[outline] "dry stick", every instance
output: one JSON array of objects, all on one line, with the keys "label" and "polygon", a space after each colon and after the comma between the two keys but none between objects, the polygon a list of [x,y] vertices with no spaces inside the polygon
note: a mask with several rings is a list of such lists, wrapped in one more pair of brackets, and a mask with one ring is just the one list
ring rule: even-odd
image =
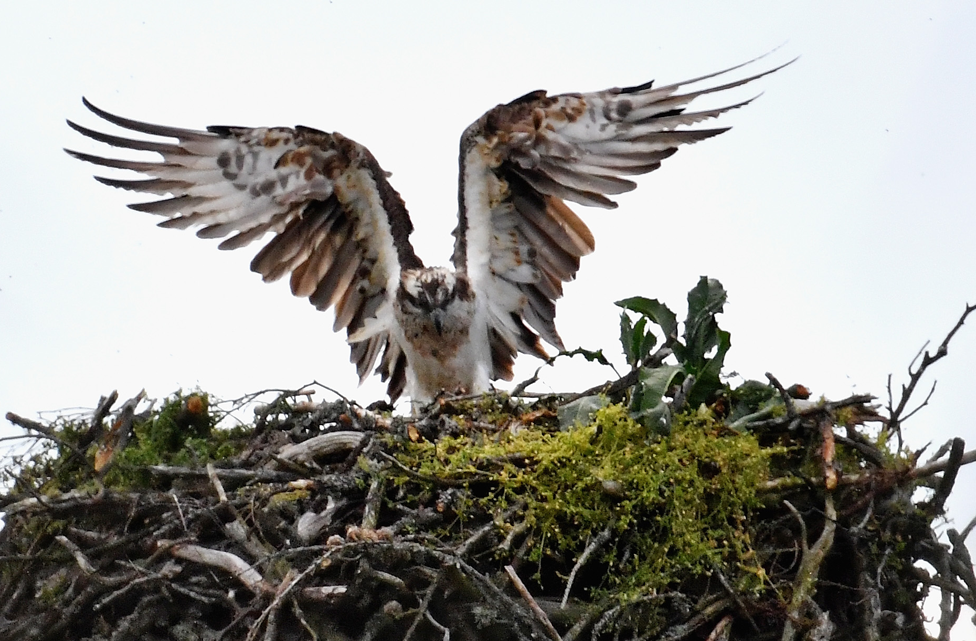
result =
[{"label": "dry stick", "polygon": [[[290,472],[258,469],[254,470],[231,468],[216,468],[214,473],[221,480],[236,483],[254,482],[261,483],[285,483],[300,479],[302,475]],[[195,468],[161,465],[152,465],[142,468],[154,475],[175,478],[202,478],[209,475],[207,471]]]},{"label": "dry stick", "polygon": [[96,573],[96,569],[87,558],[84,553],[76,544],[63,535],[59,535],[54,538],[72,554],[81,570],[88,575],[92,575]]},{"label": "dry stick", "polygon": [[706,641],[723,641],[728,640],[731,628],[729,627],[733,620],[732,615],[725,615],[719,622],[707,638]]},{"label": "dry stick", "polygon": [[824,526],[820,536],[812,547],[808,546],[806,538],[806,526],[800,514],[792,504],[785,500],[784,503],[797,519],[801,527],[802,542],[802,553],[800,565],[794,581],[793,595],[787,610],[787,618],[780,641],[792,641],[797,633],[793,623],[800,619],[803,610],[816,591],[820,566],[832,546],[836,527],[836,512],[831,494],[825,495]]},{"label": "dry stick", "polygon": [[[444,567],[456,567],[467,577],[473,579],[482,586],[481,593],[486,599],[493,598],[501,605],[502,610],[512,612],[534,629],[531,635],[536,636],[539,631],[539,621],[529,613],[524,611],[519,604],[510,597],[490,579],[461,558],[454,555],[430,548],[422,544],[403,541],[399,541],[395,547],[411,551],[419,555],[434,559]],[[513,630],[518,637],[524,641],[529,641],[529,636],[522,632],[522,626]]]},{"label": "dry stick", "polygon": [[319,637],[316,632],[307,621],[303,611],[294,597],[290,598],[292,611],[296,618],[302,626],[309,634],[313,641],[318,641]]},{"label": "dry stick", "polygon": [[53,441],[59,445],[65,447],[75,454],[88,469],[88,470],[95,474],[94,468],[85,453],[72,443],[66,441],[59,437],[55,431],[41,423],[24,418],[12,412],[7,412],[5,416],[6,420],[13,424],[28,430],[37,432],[46,438]]},{"label": "dry stick", "polygon": [[510,565],[506,565],[505,570],[517,590],[527,603],[538,620],[550,636],[553,641],[561,641],[561,637],[555,629],[548,617],[529,592],[518,576],[514,568]]},{"label": "dry stick", "polygon": [[[469,550],[491,532],[498,529],[498,524],[494,519],[477,530],[461,545],[455,550],[455,554],[459,557],[464,557]],[[522,500],[509,507],[504,513],[503,511],[498,520],[503,523],[517,513],[522,511],[526,505]]]},{"label": "dry stick", "polygon": [[792,398],[777,378],[771,372],[766,372],[764,376],[769,380],[771,385],[776,388],[786,408],[787,416],[791,421],[790,428],[796,427],[792,423],[797,420],[797,412]]},{"label": "dry stick", "polygon": [[206,466],[206,471],[211,483],[215,489],[220,503],[227,503],[228,501],[227,495],[221,482],[217,475],[216,470],[212,462],[208,462]]},{"label": "dry stick", "polygon": [[[829,413],[841,408],[858,405],[863,405],[877,399],[874,395],[864,394],[857,394],[838,401],[830,401],[813,405],[797,411],[794,417],[785,416],[760,421],[748,422],[750,429],[756,430],[774,427],[791,423],[797,417],[805,417],[825,413]],[[747,416],[735,422],[733,426],[742,426]],[[873,420],[884,422],[883,418],[879,417]]]},{"label": "dry stick", "polygon": [[224,530],[231,539],[243,545],[247,551],[257,559],[263,559],[271,555],[271,550],[267,549],[263,544],[249,536],[247,527],[233,505],[229,503],[227,495],[212,463],[207,463],[206,470],[211,482],[215,489],[220,503],[227,505],[234,519],[224,524]]},{"label": "dry stick", "polygon": [[678,641],[685,638],[706,622],[728,607],[732,604],[732,600],[728,598],[724,598],[718,600],[703,608],[694,616],[684,623],[669,628],[665,633],[659,637],[659,641]]},{"label": "dry stick", "polygon": [[822,442],[821,451],[822,467],[825,480],[825,486],[828,491],[832,491],[836,489],[838,481],[837,469],[835,467],[835,442],[833,430],[833,417],[826,415],[821,418],[820,425],[821,438]]},{"label": "dry stick", "polygon": [[529,529],[529,525],[527,521],[522,521],[512,527],[512,528],[502,543],[498,547],[499,550],[506,552],[510,550],[515,539]]},{"label": "dry stick", "polygon": [[566,395],[559,405],[565,405],[586,396],[601,395],[611,397],[637,384],[641,369],[652,369],[661,365],[668,356],[672,355],[673,351],[669,346],[671,340],[666,340],[664,344],[642,362],[641,367],[632,369],[630,372],[619,378],[590,388],[582,392]]},{"label": "dry stick", "polygon": [[276,457],[287,461],[301,463],[310,463],[316,457],[334,454],[352,449],[358,446],[367,435],[363,432],[353,431],[337,431],[314,437],[300,443],[287,445],[279,450]]},{"label": "dry stick", "polygon": [[429,611],[425,611],[424,616],[438,631],[442,632],[442,637],[443,641],[450,641],[450,630],[435,620]]},{"label": "dry stick", "polygon": [[411,638],[420,621],[430,604],[441,577],[441,573],[439,572],[427,590],[420,604],[416,615],[402,640],[403,641],[410,641]]},{"label": "dry stick", "polygon": [[596,536],[587,546],[579,557],[570,574],[564,592],[560,607],[562,609],[566,609],[572,586],[578,572],[587,561],[592,554],[599,549],[610,539],[612,533],[613,523]]},{"label": "dry stick", "polygon": [[952,568],[957,577],[965,583],[969,590],[967,597],[967,601],[970,607],[976,606],[976,573],[974,573],[973,563],[964,539],[955,529],[951,528],[947,531],[947,535],[952,546],[951,559],[950,558]]},{"label": "dry stick", "polygon": [[187,522],[184,515],[177,495],[174,489],[169,493],[177,509],[184,532],[188,532]]},{"label": "dry stick", "polygon": [[[760,490],[766,492],[785,490],[806,485],[807,481],[799,477],[788,476],[769,480],[763,483]],[[944,460],[905,471],[905,479],[915,479],[928,477],[944,471],[950,467],[950,461]],[[838,486],[847,486],[860,484],[880,475],[874,472],[863,472],[863,473],[841,476],[838,481]],[[959,466],[970,464],[976,462],[976,450],[970,450],[961,456],[959,460]]]},{"label": "dry stick", "polygon": [[402,463],[394,457],[385,452],[379,451],[375,453],[384,460],[390,463],[409,476],[418,480],[435,485],[441,485],[451,487],[463,487],[469,480],[460,480],[439,478],[422,474],[410,468]]},{"label": "dry stick", "polygon": [[[755,633],[759,634],[760,630],[754,619],[749,612],[744,602],[731,585],[723,572],[716,562],[712,568],[720,583],[725,591],[734,602],[736,606],[752,627]],[[726,618],[731,618],[731,615],[727,615]]]},{"label": "dry stick", "polygon": [[330,558],[334,552],[341,548],[334,548],[315,560],[301,572],[296,575],[287,576],[279,586],[272,601],[253,624],[251,629],[246,638],[246,641],[254,641],[261,626],[261,624],[279,608],[282,600],[287,597],[298,584]]},{"label": "dry stick", "polygon": [[[888,405],[889,415],[889,421],[888,428],[895,431],[898,435],[899,441],[901,447],[901,422],[920,408],[915,410],[903,419],[902,415],[916,386],[928,367],[947,355],[949,343],[956,333],[962,326],[970,313],[976,310],[976,305],[967,305],[963,313],[955,325],[946,336],[933,356],[923,347],[924,352],[921,362],[913,372],[912,365],[918,357],[909,366],[909,373],[910,377],[908,385],[902,385],[902,393],[897,407],[893,409],[893,400],[891,392],[890,379],[888,387],[889,401]],[[934,389],[933,385],[933,389],[923,403],[922,406],[926,405]]]},{"label": "dry stick", "polygon": [[378,523],[380,510],[385,482],[385,476],[382,474],[377,474],[372,480],[365,501],[365,508],[361,528],[368,531],[375,530]]},{"label": "dry stick", "polygon": [[946,461],[947,466],[946,470],[936,488],[933,496],[928,503],[927,507],[930,513],[934,515],[942,513],[946,501],[954,486],[964,453],[965,443],[963,439],[957,437],[953,439],[948,458]]},{"label": "dry stick", "polygon": [[259,594],[271,591],[271,587],[259,572],[241,558],[231,553],[205,548],[201,546],[164,540],[157,541],[157,547],[168,547],[171,554],[175,557],[222,569],[230,573],[254,593]]}]

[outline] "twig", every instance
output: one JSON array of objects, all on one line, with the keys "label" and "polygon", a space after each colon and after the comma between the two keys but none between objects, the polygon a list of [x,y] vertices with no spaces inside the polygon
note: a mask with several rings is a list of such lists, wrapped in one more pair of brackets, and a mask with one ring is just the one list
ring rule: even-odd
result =
[{"label": "twig", "polygon": [[381,474],[376,474],[372,480],[365,501],[365,507],[362,521],[361,528],[368,531],[375,530],[379,520],[379,514],[384,492],[385,482],[385,475]]},{"label": "twig", "polygon": [[725,615],[719,622],[707,638],[706,641],[726,641],[729,637],[731,629],[730,624],[732,623],[733,619],[732,615]]},{"label": "twig", "polygon": [[184,532],[188,532],[187,523],[180,504],[179,499],[176,492],[171,490],[169,493],[169,495],[172,499],[176,507]]},{"label": "twig", "polygon": [[566,608],[572,587],[578,572],[585,564],[591,555],[598,550],[610,539],[612,533],[613,523],[597,535],[586,547],[578,559],[570,574],[565,588],[560,607],[562,609]]},{"label": "twig", "polygon": [[258,594],[271,591],[271,587],[259,572],[239,557],[230,553],[206,548],[191,544],[164,540],[157,541],[157,548],[168,548],[171,554],[175,557],[222,569],[231,574],[252,591]]},{"label": "twig", "polygon": [[769,371],[764,374],[772,386],[776,388],[785,406],[787,414],[787,418],[790,419],[790,429],[794,429],[797,416],[797,412],[792,398],[777,378]]},{"label": "twig", "polygon": [[[734,602],[739,611],[749,622],[755,632],[759,633],[760,629],[751,615],[743,601],[733,588],[717,563],[713,565],[713,572],[728,595]],[[720,633],[718,626],[712,634]],[[727,619],[732,620],[731,615],[727,615],[723,620]],[[729,635],[726,632],[725,637]]]},{"label": "twig", "polygon": [[[970,313],[976,310],[976,305],[966,305],[964,311],[954,326],[946,336],[934,354],[930,354],[925,348],[927,344],[920,351],[921,361],[913,371],[912,367],[918,359],[918,354],[909,366],[909,385],[902,385],[902,392],[897,407],[893,407],[893,400],[889,378],[889,403],[888,407],[889,413],[888,429],[895,431],[899,440],[899,448],[902,444],[901,429],[901,423],[909,417],[902,416],[917,385],[927,369],[932,365],[947,355],[950,341],[963,325]],[[928,403],[928,396],[922,404]],[[909,415],[914,414],[914,410]]]},{"label": "twig", "polygon": [[670,341],[667,341],[651,355],[643,360],[640,367],[633,369],[625,375],[580,392],[568,395],[559,404],[564,405],[587,396],[602,395],[609,397],[613,397],[637,384],[641,369],[652,369],[661,365],[673,352],[669,345]]},{"label": "twig", "polygon": [[534,374],[514,387],[509,394],[511,398],[522,396],[527,388],[538,381],[541,369],[547,365],[542,365],[535,370]]},{"label": "twig", "polygon": [[95,574],[96,570],[80,548],[73,542],[63,535],[59,535],[54,538],[73,555],[78,565],[85,574],[90,575]]},{"label": "twig", "polygon": [[312,639],[312,641],[318,641],[319,637],[316,631],[308,622],[305,617],[304,613],[296,599],[293,597],[289,600],[291,601],[292,611],[296,618]]},{"label": "twig", "polygon": [[512,528],[506,536],[502,543],[498,546],[499,550],[506,551],[510,550],[515,538],[519,536],[531,527],[527,521],[521,521],[512,527]]},{"label": "twig", "polygon": [[84,466],[93,473],[95,472],[94,468],[85,453],[75,445],[63,439],[52,429],[38,422],[18,416],[12,412],[7,412],[4,418],[13,424],[28,430],[36,432],[42,435],[46,438],[68,449],[79,458]]},{"label": "twig", "polygon": [[216,470],[212,462],[208,462],[206,466],[206,471],[209,478],[216,491],[220,503],[228,503],[227,495],[221,482],[216,472]]},{"label": "twig", "polygon": [[277,457],[287,461],[301,463],[310,463],[317,457],[330,455],[353,449],[358,446],[367,435],[363,432],[353,431],[338,431],[314,437],[302,442],[285,446],[278,451]]},{"label": "twig", "polygon": [[[492,532],[498,529],[498,522],[494,519],[483,526],[476,531],[456,549],[455,554],[460,557],[466,556],[467,552],[483,538]],[[525,507],[524,501],[518,501],[502,513],[497,520],[503,523],[515,514],[522,511]]]},{"label": "twig", "polygon": [[945,472],[940,480],[930,501],[929,500],[925,506],[929,513],[935,515],[943,512],[945,502],[948,498],[955,483],[964,453],[965,443],[962,438],[954,438],[949,453],[949,457],[945,462],[946,466]]},{"label": "twig", "polygon": [[[842,476],[838,480],[838,486],[848,486],[861,484],[876,478],[887,479],[890,484],[896,481],[898,477],[892,478],[890,471],[881,470],[880,472],[870,471]],[[905,470],[901,478],[914,479],[925,478],[946,470],[950,465],[949,461],[944,460]],[[769,480],[763,483],[760,490],[766,492],[785,490],[806,485],[808,481],[800,477],[788,476]],[[959,466],[971,464],[976,462],[976,450],[970,450],[962,455],[959,460]]]},{"label": "twig", "polygon": [[723,598],[717,600],[705,607],[700,609],[696,614],[684,623],[671,627],[663,634],[658,637],[658,641],[679,641],[689,635],[706,622],[712,619],[719,613],[728,608],[732,600],[728,598]]},{"label": "twig", "polygon": [[506,565],[505,570],[512,582],[514,586],[529,606],[531,610],[553,641],[561,641],[561,637],[555,629],[548,617],[532,596],[517,574],[512,565]]},{"label": "twig", "polygon": [[[287,483],[302,478],[299,474],[290,472],[259,469],[250,470],[246,469],[220,468],[215,468],[214,473],[220,480],[235,483]],[[200,478],[209,477],[209,473],[203,469],[176,466],[156,465],[151,465],[143,468],[152,474],[165,477]]]},{"label": "twig", "polygon": [[822,467],[825,480],[825,486],[828,491],[832,491],[837,488],[838,479],[837,470],[835,467],[835,442],[833,430],[833,418],[828,415],[821,418],[820,424],[821,442],[822,440],[821,451]]},{"label": "twig", "polygon": [[409,641],[417,627],[424,613],[426,613],[431,602],[435,591],[440,581],[441,573],[439,572],[426,591],[424,596],[418,608],[417,613],[402,640],[403,641]]},{"label": "twig", "polygon": [[435,620],[427,609],[424,613],[424,617],[439,631],[442,633],[442,641],[450,641],[450,630]]},{"label": "twig", "polygon": [[[262,623],[277,612],[283,599],[287,597],[298,584],[327,561],[334,552],[329,550],[323,556],[318,558],[297,574],[291,573],[284,578],[279,586],[272,601],[253,624],[246,638],[247,641],[254,641]],[[266,637],[268,631],[266,627]]]},{"label": "twig", "polygon": [[799,513],[789,502],[783,501],[800,522],[802,537],[802,557],[793,584],[793,594],[787,610],[787,619],[785,623],[781,641],[792,641],[796,634],[795,622],[800,620],[804,610],[812,600],[814,594],[816,593],[820,566],[833,545],[837,516],[832,495],[828,492],[825,496],[824,524],[821,534],[812,547],[808,546],[806,535],[806,525]]},{"label": "twig", "polygon": [[[798,410],[792,417],[788,416],[774,418],[749,424],[750,429],[756,430],[773,428],[793,423],[798,417],[802,418],[825,413],[832,413],[838,409],[846,407],[863,405],[877,399],[873,395],[865,394],[860,394],[848,397],[839,401],[831,401],[813,404]],[[874,420],[885,421],[880,416]]]},{"label": "twig", "polygon": [[395,458],[386,452],[378,451],[377,455],[411,477],[429,484],[446,486],[451,487],[462,487],[467,484],[470,480],[450,479],[429,476],[419,473],[405,465]]}]

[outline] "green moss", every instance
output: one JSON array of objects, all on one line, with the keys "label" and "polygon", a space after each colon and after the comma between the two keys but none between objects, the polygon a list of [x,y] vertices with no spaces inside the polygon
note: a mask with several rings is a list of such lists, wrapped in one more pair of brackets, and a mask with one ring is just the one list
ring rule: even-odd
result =
[{"label": "green moss", "polygon": [[293,490],[289,491],[276,493],[271,496],[269,502],[269,506],[285,505],[309,498],[311,496],[311,492],[307,490]]},{"label": "green moss", "polygon": [[[150,486],[152,478],[144,468],[151,465],[197,466],[233,457],[242,451],[253,431],[253,427],[216,428],[217,417],[210,412],[208,395],[199,391],[188,394],[177,392],[163,402],[159,409],[142,418],[137,418],[126,446],[119,452],[113,438],[110,420],[106,420],[104,429],[93,429],[88,420],[57,419],[49,427],[57,441],[43,441],[36,451],[0,473],[0,482],[9,483],[15,494],[31,495],[37,493],[53,496],[72,490],[99,490],[100,484],[117,489]],[[98,455],[111,462],[101,481],[95,470]]]},{"label": "green moss", "polygon": [[153,414],[149,418],[134,425],[132,438],[127,446],[117,457],[105,478],[105,485],[112,487],[147,486],[150,482],[150,476],[143,468],[153,465],[198,466],[232,457],[241,451],[253,428],[247,427],[237,427],[230,429],[215,429],[216,418],[209,410],[209,399],[206,394],[197,392],[186,395],[178,391],[165,401],[159,411]]},{"label": "green moss", "polygon": [[[615,404],[598,410],[592,424],[553,434],[533,429],[489,436],[476,434],[407,446],[400,459],[426,477],[453,479],[488,485],[488,491],[473,492],[483,509],[496,512],[517,501],[526,502],[524,517],[533,530],[531,558],[541,562],[548,558],[578,557],[591,539],[610,527],[612,536],[603,560],[609,565],[608,586],[625,599],[660,590],[680,576],[707,574],[714,563],[738,562],[747,567],[752,556],[745,524],[750,508],[758,504],[756,490],[767,477],[769,456],[779,451],[774,448],[761,449],[754,437],[727,430],[706,411],[678,415],[668,438],[659,438],[628,417],[625,407]],[[755,572],[743,574],[755,578]]]}]

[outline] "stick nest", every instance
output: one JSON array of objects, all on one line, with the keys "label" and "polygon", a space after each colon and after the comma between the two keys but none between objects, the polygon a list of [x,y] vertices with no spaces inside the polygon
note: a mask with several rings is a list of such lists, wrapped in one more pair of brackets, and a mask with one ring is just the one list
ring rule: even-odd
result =
[{"label": "stick nest", "polygon": [[771,375],[769,384],[748,381],[705,406],[675,408],[667,432],[633,420],[624,407],[605,400],[597,411],[561,421],[558,396],[526,401],[500,395],[442,400],[412,420],[341,401],[312,403],[309,389],[279,393],[255,409],[254,420],[228,429],[226,413],[244,402],[214,403],[204,394],[175,395],[156,409],[139,396],[116,408],[117,396],[103,398],[93,415],[41,423],[7,414],[41,445],[10,460],[0,505],[7,518],[0,536],[0,638],[30,640],[403,639],[407,640],[530,639],[927,639],[920,604],[933,585],[942,593],[941,633],[946,639],[963,605],[976,605],[976,581],[964,541],[969,529],[941,542],[933,531],[960,466],[975,459],[956,438],[922,466],[866,395],[833,402],[803,400],[802,386],[785,390]]}]

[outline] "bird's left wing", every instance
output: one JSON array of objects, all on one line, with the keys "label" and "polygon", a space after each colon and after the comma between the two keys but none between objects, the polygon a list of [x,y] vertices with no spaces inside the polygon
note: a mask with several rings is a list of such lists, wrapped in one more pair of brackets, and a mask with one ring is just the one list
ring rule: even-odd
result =
[{"label": "bird's left wing", "polygon": [[675,84],[655,88],[651,84],[589,93],[548,96],[545,91],[536,91],[491,110],[466,129],[461,140],[459,179],[459,217],[453,261],[458,270],[467,273],[477,296],[486,301],[494,377],[510,380],[516,351],[547,357],[540,338],[562,350],[563,345],[554,325],[555,301],[563,294],[562,284],[574,278],[581,257],[594,250],[594,238],[585,224],[563,201],[610,209],[617,205],[607,197],[633,190],[637,185],[627,177],[653,171],[682,145],[715,136],[728,128],[682,129],[747,104],[750,100],[698,112],[685,111],[686,106],[699,96],[734,88],[776,71],[780,67],[740,79],[696,89],[691,86],[737,69],[741,66]]},{"label": "bird's left wing", "polygon": [[[133,140],[92,130],[69,121],[68,125],[85,136],[116,147],[160,153],[163,162],[118,160],[68,150],[72,156],[100,166],[136,171],[149,179],[127,180],[97,177],[100,183],[168,198],[129,206],[133,209],[166,217],[158,226],[172,228],[200,227],[196,235],[206,238],[225,238],[219,248],[236,250],[270,233],[272,237],[253,259],[251,268],[269,282],[289,274],[293,294],[307,298],[320,310],[335,307],[335,332],[345,328],[350,336],[357,332],[357,342],[351,343],[351,357],[362,380],[367,376],[382,351],[378,373],[390,380],[388,393],[395,399],[403,388],[405,359],[383,324],[389,313],[389,292],[397,290],[401,270],[423,267],[408,240],[412,225],[402,200],[371,153],[363,146],[337,133],[327,133],[305,127],[283,128],[210,127],[204,131],[154,125],[116,116],[85,102],[86,106],[98,116],[125,129],[175,140]],[[360,331],[369,322],[369,331]]]}]

